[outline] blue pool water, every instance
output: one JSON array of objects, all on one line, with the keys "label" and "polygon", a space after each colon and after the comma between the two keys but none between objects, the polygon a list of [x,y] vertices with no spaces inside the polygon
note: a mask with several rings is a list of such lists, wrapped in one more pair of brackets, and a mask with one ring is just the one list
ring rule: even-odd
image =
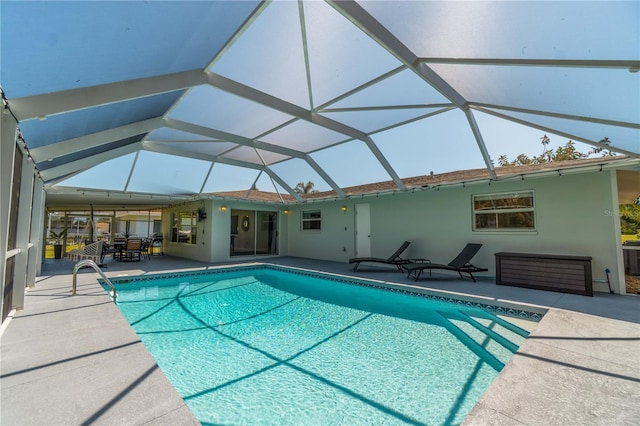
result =
[{"label": "blue pool water", "polygon": [[118,306],[169,379],[202,424],[349,424],[423,424],[436,425],[460,423],[526,337],[526,332],[484,310],[318,277],[312,274],[294,273],[267,267],[255,267],[231,271],[136,279],[114,280],[118,293]]}]

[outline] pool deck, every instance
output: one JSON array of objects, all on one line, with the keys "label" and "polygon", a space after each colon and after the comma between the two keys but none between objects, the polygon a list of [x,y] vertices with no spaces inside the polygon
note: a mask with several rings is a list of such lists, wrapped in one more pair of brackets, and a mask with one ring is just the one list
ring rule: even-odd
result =
[{"label": "pool deck", "polygon": [[[0,425],[74,425],[78,424],[157,425],[194,425],[199,424],[121,314],[96,281],[98,275],[90,268],[78,272],[78,295],[70,297],[73,262],[62,260],[47,260],[35,286],[26,293],[25,309],[17,312],[3,326],[0,337]],[[390,269],[364,267],[354,274],[349,264],[290,257],[264,259],[263,262],[310,269],[481,297],[498,302],[510,301],[548,308],[548,312],[482,397],[463,424],[470,425],[636,425],[640,416],[640,297],[598,293],[592,297],[500,286],[492,280],[460,280],[452,275],[434,274],[433,278],[423,278],[417,283]],[[189,260],[162,256],[135,263],[108,262],[105,272],[108,277],[173,271],[198,270],[218,266]]]}]

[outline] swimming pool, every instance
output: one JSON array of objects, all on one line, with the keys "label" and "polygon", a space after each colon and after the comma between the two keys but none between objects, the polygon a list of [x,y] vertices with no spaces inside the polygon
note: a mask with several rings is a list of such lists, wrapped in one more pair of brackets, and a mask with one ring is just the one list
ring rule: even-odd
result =
[{"label": "swimming pool", "polygon": [[[272,266],[253,266],[221,270],[139,277],[112,280],[118,289],[118,306],[171,382],[202,424],[455,424],[462,421],[526,336],[527,332],[488,311],[505,309],[468,302],[446,303],[431,294],[418,297],[404,290],[386,291],[378,283]],[[521,310],[497,312],[539,321],[541,315]]]}]

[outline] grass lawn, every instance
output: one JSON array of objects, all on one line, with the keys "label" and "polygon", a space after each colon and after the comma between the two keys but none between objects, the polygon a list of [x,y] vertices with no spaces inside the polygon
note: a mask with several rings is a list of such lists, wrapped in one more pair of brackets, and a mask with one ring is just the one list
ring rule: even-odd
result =
[{"label": "grass lawn", "polygon": [[[45,248],[45,258],[48,259],[54,259],[54,247],[55,246],[47,244]],[[72,244],[73,245],[67,245],[66,248],[67,252],[69,252],[73,250],[78,248],[80,246],[76,245]]]}]

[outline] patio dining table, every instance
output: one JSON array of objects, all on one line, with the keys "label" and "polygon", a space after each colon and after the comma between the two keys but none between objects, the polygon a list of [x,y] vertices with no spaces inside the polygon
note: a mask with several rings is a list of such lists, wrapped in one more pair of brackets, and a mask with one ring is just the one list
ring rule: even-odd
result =
[{"label": "patio dining table", "polygon": [[113,242],[113,246],[115,250],[114,257],[121,261],[123,254],[123,253],[126,247],[127,241],[125,240],[116,240]]}]

